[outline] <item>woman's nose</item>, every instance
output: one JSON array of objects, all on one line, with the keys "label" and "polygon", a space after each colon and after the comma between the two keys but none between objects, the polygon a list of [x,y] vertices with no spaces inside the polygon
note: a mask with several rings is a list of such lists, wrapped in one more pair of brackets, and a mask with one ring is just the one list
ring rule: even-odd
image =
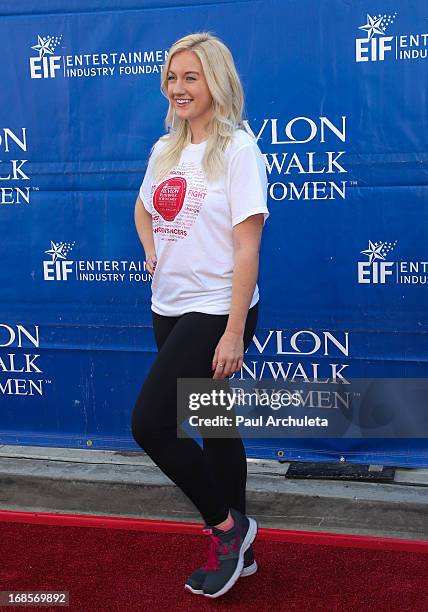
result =
[{"label": "woman's nose", "polygon": [[184,92],[184,87],[181,81],[179,80],[177,80],[174,85],[173,89],[173,93],[176,95],[180,94]]}]

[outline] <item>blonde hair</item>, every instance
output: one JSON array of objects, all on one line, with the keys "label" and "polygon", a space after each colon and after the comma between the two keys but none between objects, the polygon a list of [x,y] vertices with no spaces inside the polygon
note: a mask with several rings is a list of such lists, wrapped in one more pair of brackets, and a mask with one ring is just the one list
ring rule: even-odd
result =
[{"label": "blonde hair", "polygon": [[[221,40],[209,32],[199,32],[182,37],[171,46],[161,77],[161,92],[169,100],[167,92],[168,86],[168,73],[172,58],[175,54],[185,50],[194,52],[200,60],[210,93],[213,100],[213,112],[209,127],[209,135],[202,162],[202,168],[207,179],[211,181],[219,177],[224,170],[224,153],[235,130],[241,128],[245,129],[243,122],[244,98],[242,87],[231,52]],[[192,133],[188,122],[178,117],[170,102],[165,121],[165,128],[171,131],[159,139],[166,143],[153,162],[153,174],[155,182],[159,182],[179,161],[183,148],[191,142]]]}]

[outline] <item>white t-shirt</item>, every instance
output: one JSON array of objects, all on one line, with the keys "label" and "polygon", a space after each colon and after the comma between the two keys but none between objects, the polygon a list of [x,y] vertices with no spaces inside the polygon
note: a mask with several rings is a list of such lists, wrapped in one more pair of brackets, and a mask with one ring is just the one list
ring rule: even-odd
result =
[{"label": "white t-shirt", "polygon": [[[232,227],[255,213],[264,213],[264,222],[268,218],[266,165],[260,150],[254,138],[244,130],[238,129],[234,134],[225,152],[227,170],[222,177],[214,181],[206,181],[201,167],[201,163],[207,140],[197,144],[188,144],[182,152],[179,162],[159,185],[153,182],[151,170],[153,159],[165,143],[159,139],[153,149],[139,194],[145,207],[152,215],[153,232],[157,263],[152,282],[152,310],[156,313],[167,316],[179,316],[190,311],[211,314],[229,314],[232,294],[233,252]],[[250,305],[255,305],[260,297],[257,284]]]}]

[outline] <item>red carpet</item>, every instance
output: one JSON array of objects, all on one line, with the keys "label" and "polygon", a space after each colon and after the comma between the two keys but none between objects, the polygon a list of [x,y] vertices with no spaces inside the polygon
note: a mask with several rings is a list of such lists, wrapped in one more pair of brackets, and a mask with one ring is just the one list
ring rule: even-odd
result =
[{"label": "red carpet", "polygon": [[[428,611],[428,542],[317,533],[260,529],[254,548],[260,571],[250,577],[240,579],[226,595],[214,600],[186,592],[182,585],[188,574],[205,561],[207,546],[205,536],[200,535],[201,525],[137,519],[0,511],[0,591],[69,590],[71,606],[64,609],[88,612],[133,611],[206,611],[211,610],[327,612],[388,611]],[[59,607],[29,607],[30,610],[59,610]]]}]

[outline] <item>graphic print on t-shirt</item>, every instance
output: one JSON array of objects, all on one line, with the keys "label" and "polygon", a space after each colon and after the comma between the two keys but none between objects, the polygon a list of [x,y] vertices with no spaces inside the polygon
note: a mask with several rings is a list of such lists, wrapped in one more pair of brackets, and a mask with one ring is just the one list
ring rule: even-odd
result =
[{"label": "graphic print on t-shirt", "polygon": [[154,213],[152,217],[153,227],[153,233],[158,235],[161,241],[177,241],[187,236],[200,212],[204,200],[208,192],[205,177],[201,168],[193,161],[183,161],[175,168],[170,171],[166,179],[158,185],[152,184],[153,209]]},{"label": "graphic print on t-shirt", "polygon": [[167,221],[173,221],[181,210],[183,205],[187,186],[185,178],[181,177],[172,177],[161,183],[156,189],[153,195],[153,205],[155,210]]}]

